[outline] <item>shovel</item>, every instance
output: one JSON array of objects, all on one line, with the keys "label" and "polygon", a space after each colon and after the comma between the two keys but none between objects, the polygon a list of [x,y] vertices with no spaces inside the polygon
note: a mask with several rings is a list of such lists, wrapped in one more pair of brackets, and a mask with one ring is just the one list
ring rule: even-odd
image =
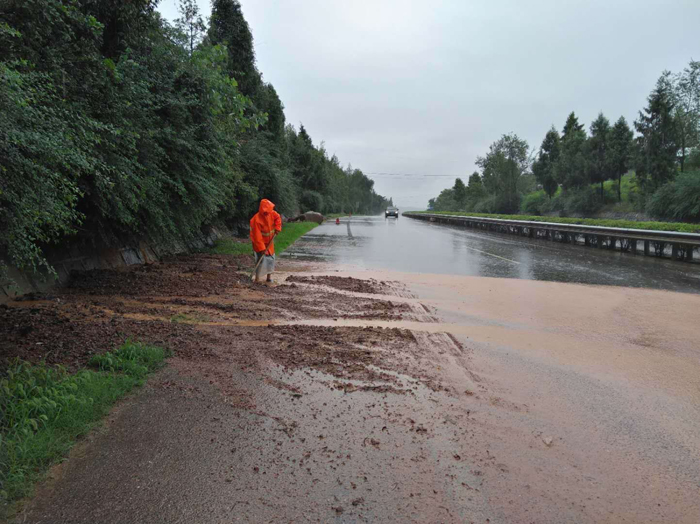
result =
[{"label": "shovel", "polygon": [[258,269],[260,265],[266,256],[268,255],[269,247],[272,243],[277,234],[277,233],[276,229],[272,237],[265,250],[265,251],[256,264],[254,269],[251,275],[251,279],[254,280]]}]

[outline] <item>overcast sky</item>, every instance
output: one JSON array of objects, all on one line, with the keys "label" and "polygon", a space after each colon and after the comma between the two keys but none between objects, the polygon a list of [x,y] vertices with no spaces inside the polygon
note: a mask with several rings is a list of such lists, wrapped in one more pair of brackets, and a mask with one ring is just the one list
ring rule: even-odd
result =
[{"label": "overcast sky", "polygon": [[[253,32],[258,66],[267,81],[274,85],[285,106],[287,121],[298,127],[302,122],[316,144],[324,140],[329,154],[337,154],[343,165],[350,163],[374,178],[377,192],[393,199],[400,208],[425,208],[429,199],[454,183],[455,176],[466,180],[475,169],[474,160],[504,133],[513,131],[537,149],[552,123],[561,130],[567,114],[573,109],[587,128],[600,110],[613,122],[622,114],[632,124],[662,70],[681,71],[692,58],[700,60],[700,1],[696,0],[432,0],[241,0],[244,14]],[[169,21],[176,17],[176,0],[161,0],[160,10]],[[369,173],[443,175],[447,177],[388,177]],[[210,0],[198,0],[204,15],[210,15]]]}]

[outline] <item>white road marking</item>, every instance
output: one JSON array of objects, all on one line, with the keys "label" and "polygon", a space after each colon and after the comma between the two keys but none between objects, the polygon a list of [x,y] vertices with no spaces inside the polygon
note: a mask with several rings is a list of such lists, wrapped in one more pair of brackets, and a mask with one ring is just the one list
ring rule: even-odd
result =
[{"label": "white road marking", "polygon": [[512,263],[519,264],[520,264],[520,262],[502,257],[491,253],[474,248],[468,246],[464,246],[468,249],[470,249],[487,255],[507,261]]}]

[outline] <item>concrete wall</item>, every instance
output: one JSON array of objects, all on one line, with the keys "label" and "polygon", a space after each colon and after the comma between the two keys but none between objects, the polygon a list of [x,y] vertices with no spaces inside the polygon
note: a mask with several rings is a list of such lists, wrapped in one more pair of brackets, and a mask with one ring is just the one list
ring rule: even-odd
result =
[{"label": "concrete wall", "polygon": [[209,231],[188,244],[175,242],[167,245],[162,245],[142,240],[132,242],[119,248],[107,248],[99,249],[73,245],[56,247],[47,257],[57,274],[57,278],[44,273],[39,274],[31,271],[23,271],[10,267],[8,271],[9,280],[0,281],[0,303],[4,303],[18,296],[33,292],[46,292],[58,284],[64,283],[69,279],[71,272],[95,269],[110,269],[154,262],[168,255],[187,253],[213,245],[216,240],[229,231],[225,227],[211,227]]}]

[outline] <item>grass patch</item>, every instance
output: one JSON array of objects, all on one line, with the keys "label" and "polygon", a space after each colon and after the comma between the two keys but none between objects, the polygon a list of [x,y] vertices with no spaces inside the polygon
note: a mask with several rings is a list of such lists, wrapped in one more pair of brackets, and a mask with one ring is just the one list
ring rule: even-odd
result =
[{"label": "grass patch", "polygon": [[[283,252],[299,238],[319,225],[313,222],[293,222],[283,224],[282,231],[274,240],[275,250],[276,254],[280,254]],[[241,241],[240,239],[228,238],[223,238],[218,240],[214,246],[210,249],[209,253],[232,255],[253,254],[252,246],[250,241]]]},{"label": "grass patch", "polygon": [[664,231],[674,231],[690,233],[700,233],[700,224],[674,222],[640,221],[612,219],[575,218],[542,216],[497,214],[475,213],[461,213],[441,211],[420,211],[411,213],[422,214],[435,214],[459,216],[469,216],[481,218],[487,218],[544,222],[567,224],[576,224],[606,227],[610,227]]},{"label": "grass patch", "polygon": [[[621,189],[622,203],[629,202],[632,195],[637,191],[636,182],[636,176],[634,172],[629,172],[621,177]],[[613,194],[617,197],[617,180],[608,180],[604,182],[604,191]],[[593,187],[599,190],[599,185],[597,184]]]},{"label": "grass patch", "polygon": [[209,249],[209,252],[214,254],[229,255],[237,255],[252,254],[253,252],[250,241],[243,241],[229,237],[218,239],[213,247]]},{"label": "grass patch", "polygon": [[108,413],[113,404],[136,386],[142,385],[147,375],[161,366],[167,355],[164,349],[128,341],[115,351],[92,357],[89,365],[97,370],[85,369],[70,375],[61,367],[49,367],[42,363],[37,365],[18,360],[13,361],[0,381],[0,516],[6,512],[8,503],[29,495],[35,482],[41,478],[49,467],[63,458],[78,438],[84,435]]},{"label": "grass patch", "polygon": [[293,223],[288,223],[283,225],[283,230],[275,239],[275,249],[276,253],[282,253],[297,240],[302,236],[319,225],[313,222],[295,222]]}]

